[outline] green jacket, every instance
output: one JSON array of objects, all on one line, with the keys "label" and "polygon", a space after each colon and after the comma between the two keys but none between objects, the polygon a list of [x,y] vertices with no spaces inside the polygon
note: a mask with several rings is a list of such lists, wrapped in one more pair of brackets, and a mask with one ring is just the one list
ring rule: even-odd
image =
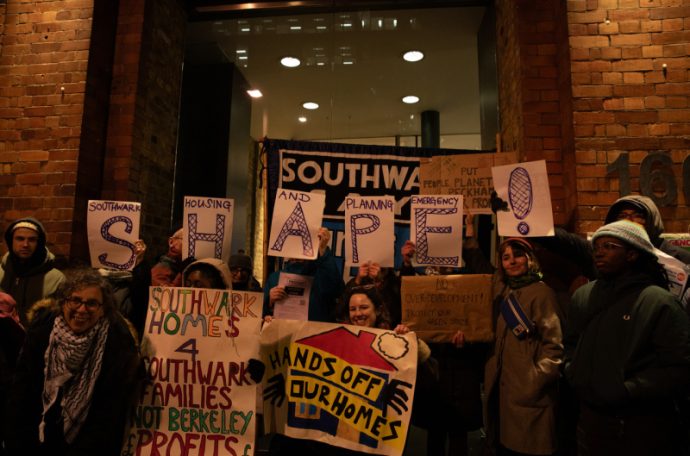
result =
[{"label": "green jacket", "polygon": [[44,261],[20,275],[15,272],[14,262],[10,260],[10,253],[5,254],[0,263],[0,290],[9,294],[15,299],[21,322],[26,327],[28,323],[26,316],[28,309],[37,301],[54,294],[58,287],[65,279],[63,273],[53,267],[54,256],[46,247],[46,255]]},{"label": "green jacket", "polygon": [[566,377],[578,393],[578,398],[591,406],[612,409],[643,407],[659,403],[662,398],[670,399],[677,394],[686,394],[690,385],[690,321],[674,296],[663,288],[647,284],[642,274],[631,274],[613,281],[601,279],[587,284],[576,290],[569,311],[566,329]]}]

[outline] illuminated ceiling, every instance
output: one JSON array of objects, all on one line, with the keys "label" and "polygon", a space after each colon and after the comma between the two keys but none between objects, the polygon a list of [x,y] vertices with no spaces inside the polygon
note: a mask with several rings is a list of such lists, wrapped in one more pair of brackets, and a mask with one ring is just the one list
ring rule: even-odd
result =
[{"label": "illuminated ceiling", "polygon": [[[477,32],[484,13],[484,6],[413,9],[368,10],[303,14],[217,17],[204,16],[189,24],[187,62],[234,62],[252,88],[260,89],[264,97],[252,100],[252,137],[259,138],[265,135],[274,138],[324,140],[355,138],[369,138],[420,135],[420,112],[427,110],[439,110],[441,135],[478,135],[480,130],[478,69],[477,62]],[[420,49],[426,56],[417,63],[404,62],[401,54],[410,49]],[[295,68],[284,68],[279,61],[284,56],[296,56],[303,63]],[[417,104],[407,105],[400,100],[407,95],[416,95],[421,99]],[[319,109],[310,112],[302,107],[304,101],[314,101],[320,105]],[[307,117],[303,124],[297,119]]]}]

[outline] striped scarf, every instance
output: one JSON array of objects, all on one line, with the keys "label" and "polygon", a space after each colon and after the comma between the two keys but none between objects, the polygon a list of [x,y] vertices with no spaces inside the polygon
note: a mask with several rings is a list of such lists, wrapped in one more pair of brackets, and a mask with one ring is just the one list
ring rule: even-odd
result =
[{"label": "striped scarf", "polygon": [[73,442],[86,418],[90,407],[95,383],[100,373],[109,326],[108,318],[101,318],[94,327],[82,334],[76,334],[69,328],[62,315],[57,315],[49,339],[49,343],[45,353],[45,377],[42,397],[43,409],[39,432],[39,441],[44,442],[45,416],[56,401],[62,389],[61,403],[64,435],[68,444]]}]

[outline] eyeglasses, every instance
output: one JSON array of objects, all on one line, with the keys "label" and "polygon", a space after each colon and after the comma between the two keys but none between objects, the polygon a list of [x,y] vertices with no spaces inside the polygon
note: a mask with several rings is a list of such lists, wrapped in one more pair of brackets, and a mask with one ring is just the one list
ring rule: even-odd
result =
[{"label": "eyeglasses", "polygon": [[643,213],[633,210],[622,210],[616,215],[616,220],[631,220],[629,221],[640,220],[644,221],[647,219]]},{"label": "eyeglasses", "polygon": [[73,297],[66,298],[64,302],[66,306],[72,310],[75,310],[84,305],[87,310],[93,311],[99,308],[103,304],[96,299],[91,299],[83,300],[80,298],[75,296],[71,296]]},{"label": "eyeglasses", "polygon": [[593,248],[594,253],[601,252],[610,252],[616,250],[616,249],[625,248],[625,246],[624,245],[613,242],[609,241],[594,245]]}]

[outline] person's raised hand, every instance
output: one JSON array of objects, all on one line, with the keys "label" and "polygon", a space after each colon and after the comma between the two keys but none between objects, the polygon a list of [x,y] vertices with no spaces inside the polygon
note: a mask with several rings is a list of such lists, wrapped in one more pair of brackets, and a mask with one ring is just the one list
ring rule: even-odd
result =
[{"label": "person's raised hand", "polygon": [[276,301],[279,301],[284,299],[288,296],[284,288],[285,287],[281,287],[277,286],[272,288],[269,291],[269,301],[271,305],[274,305]]},{"label": "person's raised hand", "polygon": [[451,341],[456,348],[461,348],[464,346],[465,342],[465,338],[464,334],[461,330],[457,330],[455,334],[452,337]]},{"label": "person's raised hand", "polygon": [[355,283],[358,285],[362,284],[363,280],[364,279],[368,277],[369,277],[370,271],[369,273],[370,263],[369,261],[363,263],[359,266],[357,275],[355,278]]},{"label": "person's raised hand", "polygon": [[411,240],[407,240],[401,248],[401,254],[403,261],[404,266],[412,266],[412,259],[415,254],[416,250],[415,244]]},{"label": "person's raised hand", "polygon": [[325,227],[321,227],[318,232],[319,246],[319,256],[323,256],[325,253],[331,238],[331,234],[329,230]]}]

